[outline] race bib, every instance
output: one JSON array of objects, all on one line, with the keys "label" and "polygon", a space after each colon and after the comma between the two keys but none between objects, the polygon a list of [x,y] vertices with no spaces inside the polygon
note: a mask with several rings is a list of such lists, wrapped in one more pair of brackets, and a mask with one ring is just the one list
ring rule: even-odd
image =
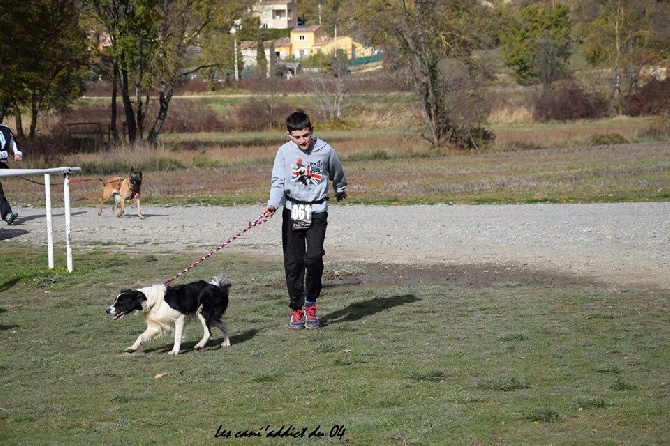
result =
[{"label": "race bib", "polygon": [[293,230],[302,230],[306,229],[310,227],[312,222],[311,218],[312,216],[312,206],[309,204],[296,204],[294,203],[291,209],[291,217]]}]

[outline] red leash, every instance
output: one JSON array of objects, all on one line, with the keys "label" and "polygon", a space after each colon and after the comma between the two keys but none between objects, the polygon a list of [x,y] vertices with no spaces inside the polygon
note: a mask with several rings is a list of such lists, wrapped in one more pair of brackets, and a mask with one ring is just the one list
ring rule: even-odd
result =
[{"label": "red leash", "polygon": [[191,269],[195,267],[230,243],[235,240],[254,227],[259,226],[263,223],[267,222],[271,218],[273,214],[267,217],[262,214],[257,218],[248,224],[248,226],[244,228],[239,231],[233,236],[229,238],[223,243],[213,250],[209,252],[204,256],[198,260],[194,262],[189,266],[174,276],[170,279],[164,282],[164,284],[167,288],[174,280],[180,277]]},{"label": "red leash", "polygon": [[83,179],[72,179],[70,180],[70,184],[76,184],[91,181],[102,180],[98,178],[85,178]]}]

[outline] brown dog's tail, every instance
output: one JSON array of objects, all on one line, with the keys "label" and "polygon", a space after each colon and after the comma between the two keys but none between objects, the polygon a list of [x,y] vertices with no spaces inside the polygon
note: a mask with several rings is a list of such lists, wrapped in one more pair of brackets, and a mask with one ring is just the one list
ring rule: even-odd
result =
[{"label": "brown dog's tail", "polygon": [[102,184],[104,186],[108,184],[115,183],[116,183],[117,187],[118,188],[123,180],[123,178],[119,177],[114,177],[106,180],[102,178],[98,178],[98,179]]},{"label": "brown dog's tail", "polygon": [[97,180],[94,178],[85,178],[83,179],[72,179],[68,182],[71,184],[76,184],[85,182]]}]

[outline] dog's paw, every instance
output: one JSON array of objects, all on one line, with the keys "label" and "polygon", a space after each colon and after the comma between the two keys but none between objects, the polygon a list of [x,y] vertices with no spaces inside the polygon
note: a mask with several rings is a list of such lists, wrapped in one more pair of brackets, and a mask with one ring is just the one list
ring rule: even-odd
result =
[{"label": "dog's paw", "polygon": [[224,340],[226,341],[222,342],[221,347],[230,347],[231,345],[230,341],[228,340]]},{"label": "dog's paw", "polygon": [[180,352],[180,350],[172,350],[168,352],[168,355],[178,355]]},{"label": "dog's paw", "polygon": [[132,347],[127,347],[129,348],[124,349],[124,352],[129,353],[133,353],[137,350],[136,349]]}]

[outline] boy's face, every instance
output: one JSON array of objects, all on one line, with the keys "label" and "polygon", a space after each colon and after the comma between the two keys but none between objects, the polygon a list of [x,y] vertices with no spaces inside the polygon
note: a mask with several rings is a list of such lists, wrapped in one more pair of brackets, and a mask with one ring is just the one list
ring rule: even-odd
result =
[{"label": "boy's face", "polygon": [[304,128],[304,129],[293,131],[287,132],[292,141],[295,142],[302,151],[306,151],[310,149],[311,143],[311,137],[313,132],[311,128]]}]

